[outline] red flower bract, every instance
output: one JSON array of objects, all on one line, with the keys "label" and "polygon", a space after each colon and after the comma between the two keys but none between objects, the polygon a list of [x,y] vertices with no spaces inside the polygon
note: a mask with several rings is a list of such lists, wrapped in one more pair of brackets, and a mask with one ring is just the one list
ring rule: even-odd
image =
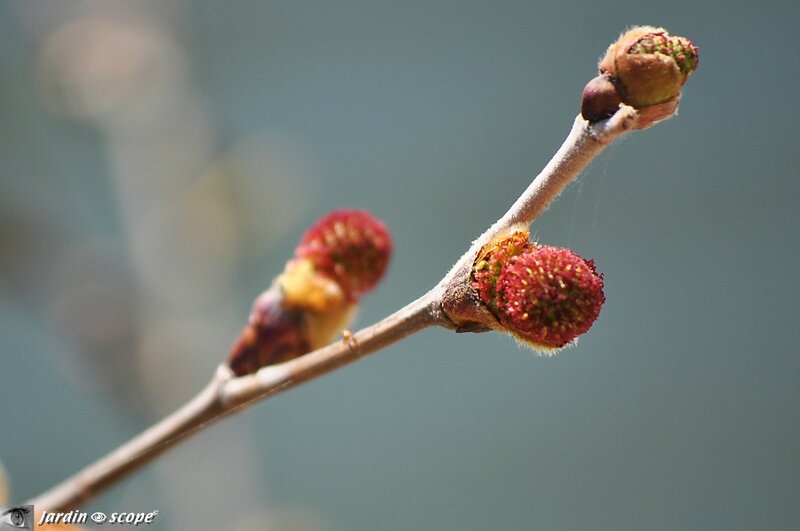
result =
[{"label": "red flower bract", "polygon": [[383,223],[368,212],[359,210],[336,210],[319,219],[303,236],[295,252],[296,258],[309,260],[313,265],[315,270],[337,282],[349,299],[355,300],[363,293],[372,289],[384,274],[387,268],[392,248],[391,236]]},{"label": "red flower bract", "polygon": [[602,275],[597,273],[592,260],[585,260],[568,249],[532,244],[526,252],[512,257],[504,265],[496,281],[496,316],[500,322],[521,339],[545,348],[560,348],[567,345],[590,328],[598,316],[605,300]]}]

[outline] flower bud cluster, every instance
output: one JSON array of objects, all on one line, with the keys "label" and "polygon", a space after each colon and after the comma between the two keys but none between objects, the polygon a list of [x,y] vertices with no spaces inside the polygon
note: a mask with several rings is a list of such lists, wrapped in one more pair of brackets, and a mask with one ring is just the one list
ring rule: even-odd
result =
[{"label": "flower bud cluster", "polygon": [[270,288],[259,296],[254,303],[249,322],[228,356],[228,364],[236,375],[249,374],[264,366],[284,362],[330,343],[348,324],[354,314],[359,298],[377,285],[387,269],[392,249],[391,236],[383,223],[367,212],[359,210],[337,210],[319,219],[303,236],[295,251],[295,257],[288,261],[282,274],[277,277]]},{"label": "flower bud cluster", "polygon": [[510,333],[522,342],[538,350],[547,352],[562,348],[590,329],[598,316],[605,299],[603,291],[603,275],[597,273],[593,260],[585,260],[569,249],[548,246],[528,241],[528,233],[516,232],[510,236],[488,244],[482,250],[473,268],[472,287],[478,298],[497,320],[497,328]]}]

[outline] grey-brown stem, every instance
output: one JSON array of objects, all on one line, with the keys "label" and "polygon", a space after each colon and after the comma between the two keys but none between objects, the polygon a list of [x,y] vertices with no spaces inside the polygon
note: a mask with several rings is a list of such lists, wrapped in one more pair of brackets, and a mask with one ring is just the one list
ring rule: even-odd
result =
[{"label": "grey-brown stem", "polygon": [[59,512],[68,511],[86,502],[105,489],[139,468],[224,413],[219,397],[220,391],[226,380],[225,373],[218,370],[211,382],[197,395],[181,408],[118,448],[71,477],[26,503],[35,505],[37,511],[45,510]]}]

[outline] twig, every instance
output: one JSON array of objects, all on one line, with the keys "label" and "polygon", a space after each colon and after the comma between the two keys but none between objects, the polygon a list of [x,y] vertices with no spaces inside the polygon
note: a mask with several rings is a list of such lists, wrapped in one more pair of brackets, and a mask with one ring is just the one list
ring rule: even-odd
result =
[{"label": "twig", "polygon": [[224,414],[218,396],[225,381],[224,373],[218,371],[207,386],[195,397],[182,407],[120,447],[34,499],[25,503],[36,505],[36,511],[68,511],[88,501],[98,493],[139,468],[202,427]]},{"label": "twig", "polygon": [[439,326],[460,331],[481,331],[480,311],[469,289],[472,264],[481,247],[494,237],[531,223],[579,174],[597,154],[619,137],[635,127],[640,114],[634,109],[622,104],[619,110],[609,119],[591,124],[578,115],[566,140],[553,158],[512,206],[509,211],[476,240],[436,287],[418,299],[381,321],[335,343],[284,363],[265,367],[250,375],[235,377],[225,365],[220,366],[208,386],[185,406],[111,453],[29,502],[37,506],[37,510],[66,511],[83,504],[103,490],[144,465],[166,450],[215,421],[241,410],[255,402],[320,376],[386,347],[418,331],[431,326]]},{"label": "twig", "polygon": [[67,511],[81,505],[109,486],[136,470],[182,440],[226,416],[239,411],[265,397],[331,371],[374,351],[379,350],[413,333],[436,323],[438,311],[432,306],[433,297],[426,295],[379,322],[356,333],[347,341],[341,341],[282,364],[265,367],[254,374],[236,378],[226,366],[221,365],[208,385],[194,398],[181,408],[106,456],[29,502],[35,505],[38,511]]}]

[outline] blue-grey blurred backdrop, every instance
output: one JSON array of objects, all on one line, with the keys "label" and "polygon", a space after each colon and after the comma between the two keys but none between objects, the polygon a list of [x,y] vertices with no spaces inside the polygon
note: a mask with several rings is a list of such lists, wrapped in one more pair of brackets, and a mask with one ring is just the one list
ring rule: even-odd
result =
[{"label": "blue-grey blurred backdrop", "polygon": [[631,24],[655,24],[692,39],[700,48],[700,68],[687,83],[678,117],[628,137],[605,152],[533,227],[538,239],[593,257],[605,275],[607,302],[595,327],[574,347],[553,358],[537,357],[500,334],[460,335],[433,329],[216,425],[89,504],[91,511],[161,510],[154,528],[176,530],[792,529],[800,522],[800,279],[799,7],[798,2],[654,2],[324,1],[211,2],[5,0],[0,7],[0,460],[5,471],[0,497],[16,503],[40,492],[137,433],[188,399],[207,380],[247,317],[251,300],[279,272],[305,227],[321,214],[342,206],[367,208],[386,221],[394,235],[397,252],[384,284],[362,304],[357,324],[374,322],[432,286],[479,233],[504,212],[561,143],[578,111],[582,86],[594,75],[597,59],[617,34]]}]

